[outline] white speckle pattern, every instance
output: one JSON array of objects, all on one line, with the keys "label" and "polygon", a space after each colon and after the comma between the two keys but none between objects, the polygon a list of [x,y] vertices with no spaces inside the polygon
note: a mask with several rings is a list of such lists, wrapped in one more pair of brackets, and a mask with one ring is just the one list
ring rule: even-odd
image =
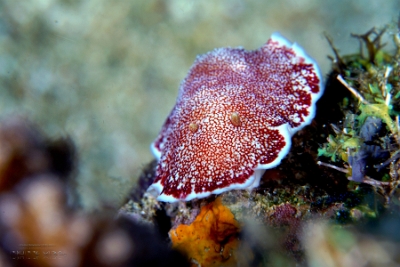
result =
[{"label": "white speckle pattern", "polygon": [[[296,44],[292,44],[278,34],[273,34],[270,40],[260,49],[253,51],[247,51],[243,49],[220,48],[198,57],[181,85],[176,105],[167,119],[158,137],[152,145],[152,151],[159,161],[154,182],[148,190],[158,194],[158,200],[167,202],[184,201],[221,193],[228,190],[257,187],[264,170],[277,166],[290,149],[291,135],[311,122],[315,112],[315,103],[322,94],[322,79],[316,63]],[[193,123],[197,126],[194,132]]]}]

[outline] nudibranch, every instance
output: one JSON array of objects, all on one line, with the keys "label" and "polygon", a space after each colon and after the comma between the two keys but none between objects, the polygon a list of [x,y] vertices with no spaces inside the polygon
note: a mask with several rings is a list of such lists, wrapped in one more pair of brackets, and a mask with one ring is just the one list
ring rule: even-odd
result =
[{"label": "nudibranch", "polygon": [[275,32],[263,47],[253,51],[247,51],[241,48],[220,48],[197,57],[186,78],[182,81],[175,106],[166,120],[159,135],[151,146],[153,153],[158,160],[155,180],[147,191],[157,195],[157,200],[166,202],[187,201],[196,198],[201,198],[235,189],[250,189],[257,187],[265,170],[277,166],[288,153],[291,145],[291,135],[311,122],[315,114],[315,105],[323,91],[321,74],[316,62],[308,56],[300,46],[291,43],[279,34]]}]

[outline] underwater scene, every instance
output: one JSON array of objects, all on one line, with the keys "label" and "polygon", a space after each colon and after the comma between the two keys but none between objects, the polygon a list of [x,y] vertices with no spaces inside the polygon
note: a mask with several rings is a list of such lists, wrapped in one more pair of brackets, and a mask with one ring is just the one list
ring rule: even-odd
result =
[{"label": "underwater scene", "polygon": [[105,266],[302,266],[306,267],[335,266],[400,266],[400,14],[400,2],[396,0],[201,1],[165,0],[136,1],[52,0],[22,1],[2,0],[0,4],[0,266],[62,267]]}]

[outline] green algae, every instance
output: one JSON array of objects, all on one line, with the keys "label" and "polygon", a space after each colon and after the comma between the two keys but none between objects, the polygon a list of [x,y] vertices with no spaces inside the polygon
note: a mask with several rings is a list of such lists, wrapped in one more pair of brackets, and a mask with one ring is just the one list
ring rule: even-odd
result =
[{"label": "green algae", "polygon": [[[397,155],[400,149],[399,122],[399,99],[400,95],[399,76],[400,70],[399,66],[400,50],[398,31],[387,31],[388,28],[393,28],[392,24],[380,30],[372,29],[366,33],[359,35],[353,34],[360,42],[360,52],[349,56],[340,56],[331,39],[329,41],[337,57],[333,62],[334,77],[340,82],[335,85],[344,87],[351,93],[352,97],[343,97],[341,108],[344,118],[332,124],[333,134],[329,134],[326,141],[318,150],[318,158],[329,158],[331,162],[337,165],[321,162],[319,164],[331,167],[344,172],[349,180],[369,184],[376,188],[377,192],[385,197],[386,204],[388,205],[392,196],[396,193],[399,179],[399,163]],[[384,49],[384,45],[381,40],[384,35],[391,37],[396,48],[395,51],[389,52]],[[349,125],[348,118],[353,118]]]}]

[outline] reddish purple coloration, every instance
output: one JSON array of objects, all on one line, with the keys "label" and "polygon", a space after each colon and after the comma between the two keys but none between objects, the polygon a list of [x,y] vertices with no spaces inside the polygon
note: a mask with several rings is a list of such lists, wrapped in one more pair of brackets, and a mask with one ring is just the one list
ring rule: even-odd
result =
[{"label": "reddish purple coloration", "polygon": [[264,46],[254,51],[247,51],[243,49],[221,48],[198,57],[181,86],[176,105],[167,119],[158,137],[152,145],[153,152],[159,160],[154,183],[150,186],[149,191],[156,191],[159,200],[170,202],[206,197],[213,193],[218,194],[228,190],[257,187],[264,170],[277,166],[283,157],[288,153],[292,134],[310,123],[315,113],[315,103],[322,93],[321,77],[316,63],[306,55],[300,47],[290,43],[278,34],[274,34]]}]

